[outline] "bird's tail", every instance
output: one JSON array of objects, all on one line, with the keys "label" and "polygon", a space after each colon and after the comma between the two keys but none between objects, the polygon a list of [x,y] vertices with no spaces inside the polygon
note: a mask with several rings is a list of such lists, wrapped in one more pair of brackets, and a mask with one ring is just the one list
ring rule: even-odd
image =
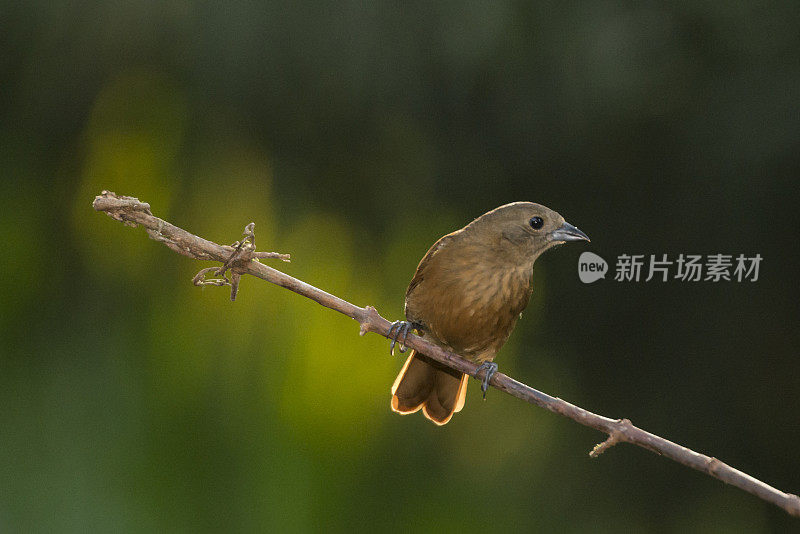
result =
[{"label": "bird's tail", "polygon": [[461,410],[464,404],[468,377],[425,356],[412,351],[392,386],[392,410],[403,415],[413,413],[421,409],[426,417],[437,425],[444,425],[449,421],[454,413]]}]

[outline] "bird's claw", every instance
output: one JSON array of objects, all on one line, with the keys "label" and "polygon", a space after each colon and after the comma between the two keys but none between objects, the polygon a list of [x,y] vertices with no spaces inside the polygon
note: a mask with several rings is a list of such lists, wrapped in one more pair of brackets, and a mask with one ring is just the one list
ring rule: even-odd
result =
[{"label": "bird's claw", "polygon": [[489,388],[489,383],[491,379],[498,370],[499,367],[498,364],[490,361],[484,361],[476,370],[473,377],[477,378],[481,370],[485,370],[485,374],[481,384],[481,389],[483,393],[483,397],[485,401],[487,391]]},{"label": "bird's claw", "polygon": [[417,326],[413,323],[408,321],[396,321],[391,324],[388,335],[391,341],[390,344],[390,354],[394,356],[394,348],[398,340],[402,336],[402,340],[399,347],[399,352],[404,353],[407,349],[406,345],[405,345],[409,332]]}]

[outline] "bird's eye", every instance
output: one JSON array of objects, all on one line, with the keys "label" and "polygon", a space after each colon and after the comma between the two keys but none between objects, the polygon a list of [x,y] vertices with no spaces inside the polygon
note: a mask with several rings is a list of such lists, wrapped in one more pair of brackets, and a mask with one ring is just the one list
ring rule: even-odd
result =
[{"label": "bird's eye", "polygon": [[530,226],[535,229],[541,229],[543,225],[544,221],[541,217],[535,216],[536,217],[532,217],[529,221]]}]

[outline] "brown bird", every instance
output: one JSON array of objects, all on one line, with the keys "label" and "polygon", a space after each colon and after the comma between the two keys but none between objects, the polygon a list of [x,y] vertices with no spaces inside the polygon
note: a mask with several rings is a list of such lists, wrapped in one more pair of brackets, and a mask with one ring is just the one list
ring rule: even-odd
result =
[{"label": "brown bird", "polygon": [[[588,236],[565,221],[561,215],[541,205],[529,202],[515,202],[497,208],[479,217],[463,228],[439,239],[421,260],[406,292],[405,315],[408,320],[393,322],[390,352],[401,335],[403,342],[411,329],[415,329],[424,339],[479,364],[485,372],[482,388],[484,395],[497,366],[492,360],[508,338],[531,296],[533,266],[536,259],[549,248],[568,241],[589,240]],[[421,409],[426,417],[438,425],[444,425],[463,407],[466,394],[467,376],[412,350],[392,387],[391,410],[401,414],[411,414]],[[405,351],[402,341],[400,351]]]}]

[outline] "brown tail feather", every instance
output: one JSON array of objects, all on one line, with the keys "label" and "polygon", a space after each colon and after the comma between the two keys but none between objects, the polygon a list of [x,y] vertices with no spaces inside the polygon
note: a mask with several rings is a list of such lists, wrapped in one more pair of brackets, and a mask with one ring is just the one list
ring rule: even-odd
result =
[{"label": "brown tail feather", "polygon": [[393,411],[405,415],[422,409],[425,416],[437,425],[444,425],[449,421],[454,413],[462,409],[465,401],[467,380],[467,376],[413,351],[412,351],[393,385],[391,406]]}]

